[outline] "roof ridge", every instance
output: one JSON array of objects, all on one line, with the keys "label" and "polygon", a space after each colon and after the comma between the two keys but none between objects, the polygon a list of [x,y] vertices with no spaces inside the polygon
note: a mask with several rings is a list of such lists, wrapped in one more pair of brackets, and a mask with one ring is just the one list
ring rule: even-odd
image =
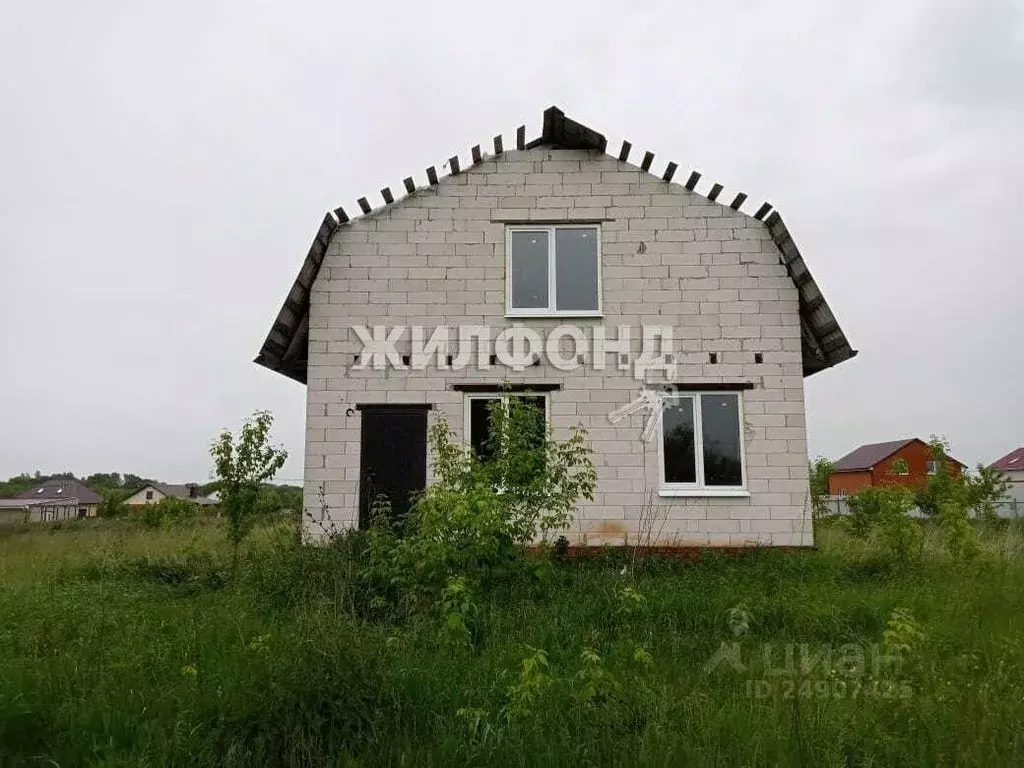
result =
[{"label": "roof ridge", "polygon": [[[562,109],[554,105],[544,110],[542,134],[529,142],[525,140],[526,125],[517,128],[517,142],[515,151],[525,151],[545,145],[559,146],[565,149],[585,149],[596,150],[627,163],[633,146],[628,140],[624,140],[618,157],[609,153],[604,135],[567,117]],[[371,207],[367,197],[358,198],[357,203],[361,213],[350,216],[341,205],[328,211],[325,218],[329,217],[336,226],[343,226],[364,218],[375,216],[392,205],[400,203],[414,194],[438,185],[444,179],[454,177],[477,165],[505,154],[503,137],[500,133],[493,138],[495,153],[481,153],[480,145],[475,145],[470,149],[471,163],[466,168],[462,167],[458,155],[454,155],[440,165],[443,170],[446,166],[450,172],[443,176],[437,176],[437,165],[426,168],[427,186],[415,185],[413,176],[406,177],[404,183],[406,194],[396,199],[389,186],[380,190],[383,204]],[[683,186],[688,190],[720,205],[739,211],[749,196],[740,190],[730,204],[717,201],[725,187],[715,181],[706,193],[697,192],[695,187],[703,175],[694,169]],[[653,175],[650,169],[655,157],[654,152],[646,151],[640,165],[630,163],[634,168]],[[669,161],[661,177],[663,181],[671,183],[679,166],[675,161]],[[766,200],[752,216],[763,221],[773,209],[773,205]]]}]

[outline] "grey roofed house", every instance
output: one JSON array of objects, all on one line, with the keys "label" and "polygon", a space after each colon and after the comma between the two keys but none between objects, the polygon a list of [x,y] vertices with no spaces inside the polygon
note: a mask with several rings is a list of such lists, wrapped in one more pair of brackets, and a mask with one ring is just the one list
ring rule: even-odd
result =
[{"label": "grey roofed house", "polygon": [[124,502],[128,506],[142,505],[159,501],[164,498],[175,498],[191,502],[201,506],[211,506],[217,504],[217,500],[208,498],[200,493],[198,484],[181,484],[149,483],[131,494]]},{"label": "grey roofed house", "polygon": [[75,479],[61,478],[52,478],[41,483],[34,488],[18,495],[17,499],[30,500],[58,500],[66,498],[76,498],[81,505],[97,505],[102,502],[102,497],[87,486]]},{"label": "grey roofed house", "polygon": [[[54,478],[43,481],[35,487],[20,494],[14,499],[0,499],[0,509],[12,511],[0,518],[9,521],[27,520],[35,522],[61,520],[96,516],[103,497],[79,481],[72,478]],[[19,510],[29,514],[22,519]]]}]

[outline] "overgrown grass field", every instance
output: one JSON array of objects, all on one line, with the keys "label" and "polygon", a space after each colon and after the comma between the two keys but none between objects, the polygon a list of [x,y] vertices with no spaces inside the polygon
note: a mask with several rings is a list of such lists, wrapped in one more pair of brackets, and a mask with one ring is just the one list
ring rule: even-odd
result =
[{"label": "overgrown grass field", "polygon": [[920,558],[898,559],[827,524],[818,531],[818,551],[758,551],[734,558],[708,551],[696,562],[630,558],[621,552],[568,562],[539,557],[483,593],[450,588],[434,610],[404,611],[366,597],[357,577],[359,539],[326,548],[301,548],[287,526],[258,529],[248,542],[234,579],[224,529],[215,522],[147,531],[121,519],[0,531],[0,761],[1,765],[594,765],[1007,765],[1024,763],[1024,534],[1015,526],[982,530],[980,553],[968,561],[951,559],[929,529]]}]

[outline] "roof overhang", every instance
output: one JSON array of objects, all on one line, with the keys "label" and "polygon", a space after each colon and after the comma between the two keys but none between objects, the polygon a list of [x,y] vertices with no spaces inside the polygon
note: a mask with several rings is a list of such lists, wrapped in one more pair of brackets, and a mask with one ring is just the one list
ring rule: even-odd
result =
[{"label": "roof overhang", "polygon": [[[804,377],[838,364],[856,355],[814,280],[781,215],[765,202],[753,216],[764,222],[781,255],[781,260],[798,290]],[[305,384],[308,359],[309,311],[311,290],[331,240],[338,229],[352,222],[341,207],[325,215],[315,235],[299,273],[254,362]],[[541,137],[526,143],[524,126],[517,131],[516,149],[527,149],[539,146],[607,152],[607,140],[602,134],[569,118],[556,106],[544,111]],[[693,193],[701,175],[693,170],[684,186]],[[721,185],[714,184],[705,197],[715,202],[723,190]],[[728,206],[738,211],[748,195],[740,192]],[[641,171],[649,172],[654,155],[647,151],[640,166]],[[670,181],[678,165],[669,163],[662,178]],[[472,152],[473,163],[481,162],[485,157],[477,145]],[[438,184],[435,168],[427,169],[430,186]],[[625,141],[618,159],[625,160],[629,152],[629,143]],[[417,193],[411,179],[406,179],[406,188],[411,196]],[[389,190],[385,190],[384,205],[396,203]],[[495,155],[502,152],[501,136],[495,138]],[[359,202],[364,214],[372,211],[363,197]],[[457,159],[451,166],[452,174],[460,172]]]}]

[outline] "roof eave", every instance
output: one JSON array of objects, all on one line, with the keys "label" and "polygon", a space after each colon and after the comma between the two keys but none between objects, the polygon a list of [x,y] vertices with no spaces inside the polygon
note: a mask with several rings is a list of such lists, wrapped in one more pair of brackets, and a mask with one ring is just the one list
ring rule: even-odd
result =
[{"label": "roof eave", "polygon": [[764,221],[773,240],[780,253],[781,260],[798,291],[803,343],[804,375],[809,376],[856,356],[857,351],[852,348],[805,262],[782,217],[777,210],[773,210]]},{"label": "roof eave", "polygon": [[310,297],[312,287],[324,259],[332,237],[340,225],[333,212],[327,212],[318,228],[299,273],[288,294],[254,362],[269,369],[305,384],[307,379],[308,339]]}]

